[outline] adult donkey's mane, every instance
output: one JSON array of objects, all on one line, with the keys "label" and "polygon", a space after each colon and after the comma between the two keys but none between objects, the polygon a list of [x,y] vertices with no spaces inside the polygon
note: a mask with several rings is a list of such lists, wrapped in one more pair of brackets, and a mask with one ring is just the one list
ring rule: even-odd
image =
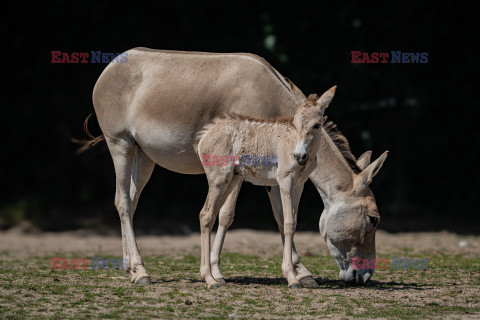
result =
[{"label": "adult donkey's mane", "polygon": [[324,123],[323,127],[336,146],[339,150],[349,166],[355,174],[359,174],[362,170],[358,166],[356,162],[356,158],[351,151],[348,140],[341,132],[336,124],[331,121],[326,122],[328,117],[326,115],[324,118]]}]

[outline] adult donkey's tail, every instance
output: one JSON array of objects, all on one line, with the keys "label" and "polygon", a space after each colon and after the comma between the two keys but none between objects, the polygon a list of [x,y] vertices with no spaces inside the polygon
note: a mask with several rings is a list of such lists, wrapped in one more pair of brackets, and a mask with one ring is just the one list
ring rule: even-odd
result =
[{"label": "adult donkey's tail", "polygon": [[88,122],[93,113],[92,113],[85,119],[84,126],[84,130],[87,135],[90,139],[90,140],[86,139],[82,140],[79,140],[74,138],[73,137],[71,141],[74,143],[82,145],[77,151],[78,155],[79,154],[101,142],[105,140],[104,136],[103,134],[97,137],[93,136],[88,129]]}]

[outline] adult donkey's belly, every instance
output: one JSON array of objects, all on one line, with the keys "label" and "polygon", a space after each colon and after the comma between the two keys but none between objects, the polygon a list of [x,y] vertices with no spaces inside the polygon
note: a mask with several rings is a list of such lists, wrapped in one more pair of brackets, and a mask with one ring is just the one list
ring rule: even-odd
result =
[{"label": "adult donkey's belly", "polygon": [[101,75],[95,87],[93,97],[95,109],[100,126],[107,137],[118,138],[131,136],[147,155],[159,165],[173,171],[186,174],[198,174],[204,172],[198,156],[193,148],[194,141],[199,130],[217,116],[224,113],[233,112],[258,118],[293,115],[296,103],[295,98],[272,68],[268,65],[251,56],[241,55],[163,52],[151,50],[133,49],[128,52],[128,62],[109,65]]}]

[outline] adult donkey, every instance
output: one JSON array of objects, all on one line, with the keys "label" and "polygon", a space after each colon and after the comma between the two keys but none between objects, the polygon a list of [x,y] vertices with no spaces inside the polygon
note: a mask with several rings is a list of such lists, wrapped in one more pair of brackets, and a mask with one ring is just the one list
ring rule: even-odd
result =
[{"label": "adult donkey", "polygon": [[[133,217],[141,191],[151,176],[155,163],[172,171],[185,174],[203,174],[204,170],[193,146],[196,135],[201,128],[215,117],[225,113],[235,113],[256,118],[270,118],[278,116],[293,116],[299,103],[305,99],[304,94],[290,82],[286,80],[262,58],[251,54],[226,54],[153,50],[146,48],[137,48],[127,51],[128,63],[110,63],[99,78],[93,92],[94,107],[103,135],[93,140],[93,144],[105,139],[113,159],[116,176],[116,188],[115,203],[121,221],[123,256],[128,259],[132,282],[136,284],[151,284],[150,279],[144,267],[136,242],[132,225]],[[340,269],[339,278],[347,282],[367,283],[374,270],[352,270],[351,257],[375,258],[375,231],[380,218],[372,191],[367,187],[384,162],[386,153],[370,165],[370,152],[365,153],[357,161],[351,153],[347,141],[338,131],[333,123],[327,123],[324,129],[317,157],[320,164],[309,177],[322,197],[325,208],[320,220],[320,231]],[[231,222],[227,217],[232,217],[236,196],[226,201],[220,210],[219,228],[212,250],[212,269],[220,283],[223,279],[218,268],[220,252],[225,234]],[[283,241],[283,217],[279,187],[266,188]],[[293,259],[299,282],[304,286],[317,286],[309,271],[301,263],[293,246]]]}]

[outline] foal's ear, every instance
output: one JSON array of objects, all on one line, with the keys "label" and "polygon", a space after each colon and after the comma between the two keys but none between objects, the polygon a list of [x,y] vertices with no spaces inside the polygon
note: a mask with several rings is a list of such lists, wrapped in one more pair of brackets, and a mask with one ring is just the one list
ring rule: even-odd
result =
[{"label": "foal's ear", "polygon": [[385,160],[388,155],[388,151],[385,151],[379,158],[372,163],[358,175],[355,179],[355,187],[361,187],[368,186],[371,182],[373,178],[378,172],[382,166]]},{"label": "foal's ear", "polygon": [[337,86],[333,86],[333,87],[326,91],[316,102],[319,108],[324,109],[325,109],[328,107],[334,96]]},{"label": "foal's ear", "polygon": [[370,163],[371,159],[372,151],[367,151],[361,155],[357,160],[356,163],[359,168],[363,171]]}]

